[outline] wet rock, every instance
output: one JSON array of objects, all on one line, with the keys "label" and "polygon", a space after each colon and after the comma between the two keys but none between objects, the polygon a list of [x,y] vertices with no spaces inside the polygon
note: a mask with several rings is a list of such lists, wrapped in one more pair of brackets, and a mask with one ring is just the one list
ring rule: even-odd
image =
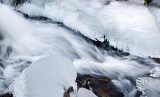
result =
[{"label": "wet rock", "polygon": [[147,5],[151,3],[153,1],[151,0],[144,0],[144,5]]},{"label": "wet rock", "polygon": [[153,61],[160,64],[160,58],[151,58]]},{"label": "wet rock", "polygon": [[66,91],[65,89],[64,97],[70,97],[70,93],[74,91],[73,87],[71,85]]},{"label": "wet rock", "polygon": [[116,86],[112,83],[110,79],[102,76],[98,76],[82,75],[78,74],[76,81],[77,81],[78,89],[82,87],[88,89],[88,90],[92,90],[94,94],[95,94],[99,97],[124,97],[123,93],[120,92]]},{"label": "wet rock", "polygon": [[13,0],[14,4],[17,6],[19,4],[24,2],[24,0]]},{"label": "wet rock", "polygon": [[99,48],[103,50],[109,51],[108,52],[108,54],[112,56],[116,55],[114,56],[121,56],[119,57],[125,56],[127,56],[131,55],[127,52],[124,52],[124,51],[117,48],[115,48],[115,47],[110,45],[109,40],[106,39],[104,35],[104,41],[102,42],[98,40],[93,40],[89,39],[86,37],[84,37],[87,41],[95,45]]},{"label": "wet rock", "polygon": [[12,1],[6,0],[2,0],[2,4],[3,3],[11,5],[16,6],[26,1],[27,0],[10,0]]},{"label": "wet rock", "polygon": [[0,40],[1,42],[4,38],[4,37],[1,31],[0,32]]},{"label": "wet rock", "polygon": [[14,96],[10,93],[8,93],[0,95],[0,97],[12,97]]}]

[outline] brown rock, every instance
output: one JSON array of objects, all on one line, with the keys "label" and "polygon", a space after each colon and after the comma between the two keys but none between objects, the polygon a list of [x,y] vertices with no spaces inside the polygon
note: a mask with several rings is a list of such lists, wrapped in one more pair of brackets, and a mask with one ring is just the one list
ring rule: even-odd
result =
[{"label": "brown rock", "polygon": [[70,97],[70,93],[74,91],[73,87],[71,85],[66,91],[65,89],[64,97]]},{"label": "brown rock", "polygon": [[116,86],[112,83],[110,79],[105,77],[99,76],[95,76],[91,75],[93,76],[87,75],[78,75],[77,80],[76,79],[78,87],[80,88],[82,87],[87,89],[91,89],[94,93],[95,94],[99,97],[124,97],[123,93],[120,92]]}]

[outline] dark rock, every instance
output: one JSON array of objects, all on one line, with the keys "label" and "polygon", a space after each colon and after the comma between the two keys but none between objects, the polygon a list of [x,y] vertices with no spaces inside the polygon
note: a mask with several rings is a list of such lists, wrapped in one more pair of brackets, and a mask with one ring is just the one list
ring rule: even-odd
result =
[{"label": "dark rock", "polygon": [[151,58],[153,61],[160,64],[160,58]]},{"label": "dark rock", "polygon": [[12,47],[8,46],[6,49],[6,55],[5,53],[4,57],[8,58],[12,52]]},{"label": "dark rock", "polygon": [[151,0],[144,0],[144,5],[147,5],[151,3],[153,1]]},{"label": "dark rock", "polygon": [[10,93],[8,93],[0,95],[0,97],[12,97],[14,96]]},{"label": "dark rock", "polygon": [[1,31],[0,32],[0,40],[1,42],[4,38],[4,37]]},{"label": "dark rock", "polygon": [[13,0],[13,4],[16,6],[19,5],[19,4],[24,2],[24,0]]},{"label": "dark rock", "polygon": [[70,97],[70,93],[74,91],[73,87],[71,85],[66,91],[65,89],[64,97]]},{"label": "dark rock", "polygon": [[92,90],[94,93],[95,94],[99,97],[124,97],[123,93],[120,92],[117,87],[113,84],[109,78],[101,76],[82,75],[78,74],[76,81],[78,86],[78,89],[82,87],[88,89],[88,90]]},{"label": "dark rock", "polygon": [[131,55],[127,52],[125,52],[115,47],[110,45],[109,40],[108,41],[104,35],[104,41],[102,42],[98,40],[92,40],[88,38],[84,37],[88,42],[90,42],[95,45],[99,48],[103,50],[109,51],[108,52],[112,57],[113,55],[122,57],[123,56],[127,56]]},{"label": "dark rock", "polygon": [[[11,4],[12,6],[16,6],[20,4],[25,2],[27,0],[11,0]],[[5,3],[5,0],[2,0],[4,1],[0,1],[3,3]]]}]

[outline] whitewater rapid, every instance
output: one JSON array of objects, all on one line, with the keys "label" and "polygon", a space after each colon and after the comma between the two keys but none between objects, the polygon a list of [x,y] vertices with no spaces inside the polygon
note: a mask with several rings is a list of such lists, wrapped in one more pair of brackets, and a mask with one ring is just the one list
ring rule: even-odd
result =
[{"label": "whitewater rapid", "polygon": [[[2,38],[0,41],[1,53],[0,58],[2,64],[0,68],[0,94],[10,91],[10,92],[14,91],[13,88],[9,88],[13,81],[17,76],[24,76],[20,73],[26,68],[31,66],[29,65],[41,58],[52,54],[65,56],[71,60],[77,73],[83,74],[87,74],[102,75],[111,78],[113,83],[118,87],[125,97],[135,97],[137,89],[143,92],[143,96],[154,97],[159,97],[159,87],[154,86],[159,85],[160,69],[159,64],[147,57],[149,56],[154,57],[159,57],[160,53],[159,51],[160,47],[158,42],[160,38],[159,31],[160,23],[158,15],[160,13],[159,8],[155,7],[151,7],[147,8],[142,3],[138,3],[133,0],[130,2],[121,2],[113,1],[108,5],[104,5],[104,2],[100,2],[97,0],[86,0],[88,1],[80,0],[62,0],[58,1],[54,0],[44,1],[30,0],[32,1],[17,6],[16,8],[2,4],[0,4],[0,34]],[[111,45],[117,47],[117,48],[130,53],[133,55],[125,56],[118,56],[115,51],[107,51],[94,45],[89,39],[103,41],[104,39],[104,34],[106,39],[108,39]],[[137,87],[130,79],[127,78],[132,78],[137,83]],[[140,80],[145,80],[149,81],[149,85],[144,82]],[[16,90],[20,87],[15,84]],[[45,19],[39,18],[41,17],[45,17]],[[157,81],[153,83],[154,79]],[[25,18],[27,14],[28,18]],[[40,73],[42,71],[36,71]],[[16,97],[20,97],[15,95],[14,95]]]}]

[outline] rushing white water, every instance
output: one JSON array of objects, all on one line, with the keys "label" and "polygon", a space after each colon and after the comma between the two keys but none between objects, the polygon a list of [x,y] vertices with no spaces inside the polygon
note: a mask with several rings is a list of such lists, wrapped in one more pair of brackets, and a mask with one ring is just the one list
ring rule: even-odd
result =
[{"label": "rushing white water", "polygon": [[[9,92],[8,87],[12,82],[15,77],[21,74],[21,72],[33,62],[42,57],[54,54],[55,55],[60,55],[65,56],[72,60],[77,72],[83,74],[91,74],[102,75],[111,78],[113,83],[118,87],[125,97],[135,97],[136,92],[136,87],[128,77],[133,79],[135,81],[138,76],[142,76],[148,74],[153,77],[159,77],[160,73],[159,64],[154,62],[150,59],[147,58],[145,59],[134,56],[119,57],[115,55],[111,56],[112,53],[106,51],[96,47],[95,45],[85,39],[81,34],[93,40],[98,39],[102,41],[104,34],[110,42],[114,46],[129,52],[134,55],[145,56],[152,56],[159,57],[160,55],[158,42],[160,38],[159,31],[159,8],[152,8],[148,9],[140,3],[132,0],[133,4],[130,2],[126,3],[120,2],[115,1],[110,3],[110,5],[104,5],[104,1],[100,3],[98,0],[65,0],[55,1],[57,0],[42,1],[32,0],[31,3],[25,3],[22,5],[20,5],[15,9],[2,4],[0,4],[0,32],[1,36],[0,45],[0,62],[3,64],[0,68],[0,94],[4,92]],[[146,92],[148,97],[154,93],[155,93],[155,97],[159,97],[159,89],[153,88],[155,91],[151,93],[152,87],[148,87],[151,89]],[[48,18],[52,20],[31,19],[36,16],[42,16]],[[29,19],[24,18],[22,14],[19,13],[15,10],[18,10],[30,16]],[[154,83],[154,85],[158,85],[160,83]],[[61,21],[63,24],[56,23]],[[137,85],[138,87],[142,87]]]}]

